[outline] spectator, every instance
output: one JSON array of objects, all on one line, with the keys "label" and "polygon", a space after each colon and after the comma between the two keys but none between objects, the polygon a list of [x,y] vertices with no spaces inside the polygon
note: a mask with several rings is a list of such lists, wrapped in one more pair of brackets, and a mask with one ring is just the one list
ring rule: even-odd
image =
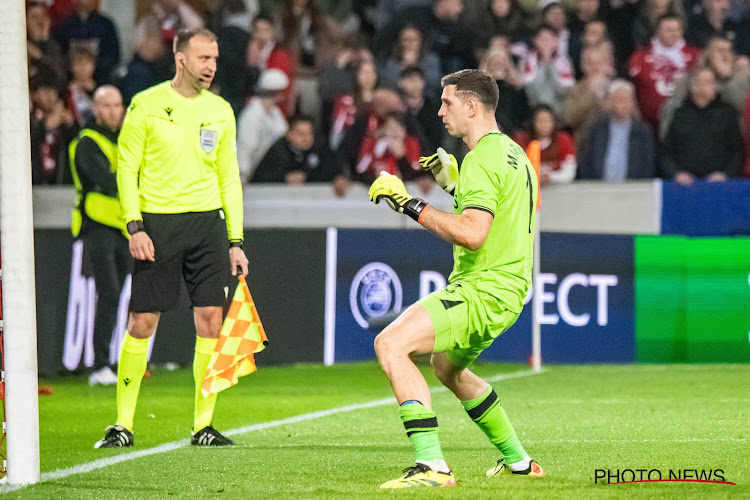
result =
[{"label": "spectator", "polygon": [[565,122],[571,129],[579,149],[593,123],[604,110],[609,86],[613,76],[613,69],[611,65],[612,55],[610,45],[602,45],[586,48],[582,55],[582,65],[584,77],[570,89],[565,99],[563,117]]},{"label": "spectator", "polygon": [[213,32],[218,34],[226,27],[233,26],[247,33],[248,33],[253,20],[261,11],[259,0],[219,0],[213,3],[210,13],[207,18],[206,27]]},{"label": "spectator", "polygon": [[508,48],[496,48],[488,51],[484,56],[478,68],[487,72],[496,80],[499,91],[499,100],[495,113],[499,128],[509,135],[516,133],[530,118],[531,112],[528,100],[520,72],[513,66]]},{"label": "spectator", "polygon": [[383,117],[382,122],[378,127],[374,136],[365,137],[361,145],[359,157],[354,173],[355,178],[365,184],[371,184],[383,171],[408,181],[424,175],[419,162],[421,154],[418,138],[407,134],[403,116],[398,112],[389,112]]},{"label": "spectator", "polygon": [[346,131],[354,122],[358,113],[367,112],[374,98],[378,78],[374,62],[368,59],[364,59],[351,69],[354,74],[354,84],[351,91],[337,97],[334,102],[329,139],[330,150],[335,152],[340,145]]},{"label": "spectator", "polygon": [[440,79],[442,78],[440,59],[435,53],[427,50],[424,44],[423,34],[415,25],[405,25],[398,34],[397,43],[395,43],[390,55],[382,65],[379,72],[382,86],[394,89],[398,87],[399,77],[402,70],[408,67],[415,66],[420,68],[423,73],[427,92],[434,96],[440,95],[441,91]]},{"label": "spectator", "polygon": [[209,23],[210,29],[217,34],[220,56],[217,62],[217,69],[214,82],[219,91],[219,95],[230,103],[235,115],[241,110],[245,102],[246,91],[255,84],[259,75],[257,72],[253,73],[253,80],[251,84],[247,82],[249,70],[247,60],[248,47],[253,19],[243,0],[224,0],[210,18]]},{"label": "spectator", "polygon": [[620,183],[628,179],[653,178],[657,176],[654,140],[652,132],[646,124],[637,117],[634,86],[626,80],[619,79],[612,82],[609,87],[608,104],[608,112],[593,125],[587,140],[578,148],[581,153],[578,174],[578,179],[604,180],[609,183]]},{"label": "spectator", "polygon": [[666,16],[671,16],[678,19],[683,27],[686,17],[682,2],[681,0],[645,0],[641,4],[634,18],[631,22],[631,47],[636,49],[647,48],[651,44],[651,40],[657,35],[658,27],[662,18]]},{"label": "spectator", "polygon": [[67,160],[68,153],[67,148],[71,140],[75,137],[77,130],[73,116],[65,107],[61,94],[62,85],[53,73],[40,73],[30,80],[30,86],[32,106],[30,128],[32,179],[32,184],[73,184]]},{"label": "spectator", "polygon": [[[240,44],[231,44],[231,47],[226,47],[220,35],[220,53],[219,66],[221,70],[219,77],[221,95],[231,103],[236,114],[244,106],[254,87],[262,71],[269,69],[278,69],[286,75],[291,84],[282,92],[279,107],[286,117],[292,112],[294,107],[294,89],[295,63],[290,52],[277,43],[272,19],[264,14],[259,14],[253,21],[251,34],[246,40],[240,51]],[[229,49],[226,57],[222,49],[222,45]]]},{"label": "spectator", "polygon": [[696,179],[704,178],[710,182],[720,182],[739,175],[742,161],[742,142],[737,111],[730,105],[723,102],[718,98],[716,77],[710,68],[700,68],[690,76],[689,98],[676,110],[674,119],[664,142],[664,170],[667,178],[672,178],[680,184],[691,185]]},{"label": "spectator", "polygon": [[556,118],[552,107],[545,104],[539,104],[533,108],[530,132],[521,132],[515,135],[514,139],[525,151],[528,147],[530,142],[534,140],[539,141],[541,149],[540,174],[540,188],[553,184],[566,184],[572,182],[576,175],[576,156],[574,143],[572,137],[564,131],[557,130]]},{"label": "spectator", "polygon": [[50,37],[50,31],[51,23],[46,4],[41,1],[33,1],[26,4],[27,51],[30,78],[34,77],[41,69],[54,71],[59,78],[63,78],[65,74],[62,51],[58,43]]},{"label": "spectator", "polygon": [[287,132],[288,126],[283,114],[278,106],[282,91],[288,87],[289,81],[286,75],[278,69],[269,69],[260,74],[256,94],[239,114],[237,130],[237,153],[240,177],[244,183],[250,179],[258,165],[272,145]]},{"label": "spectator", "polygon": [[[742,61],[735,58],[731,41],[722,37],[714,37],[708,42],[705,50],[700,57],[699,66],[712,69],[716,78],[718,87],[718,93],[724,102],[732,105],[740,113],[742,112],[750,83],[750,68],[742,67]],[[674,93],[665,103],[661,111],[659,135],[663,141],[671,125],[675,111],[684,102],[688,95],[689,85],[689,78],[683,77],[676,84]]]},{"label": "spectator", "polygon": [[277,22],[277,27],[284,45],[290,52],[295,62],[295,76],[294,85],[298,101],[297,105],[300,112],[312,117],[316,123],[320,123],[322,109],[317,78],[322,68],[330,64],[334,64],[340,45],[340,37],[339,28],[335,21],[318,9],[312,0],[285,0],[281,6]]},{"label": "spectator", "polygon": [[404,10],[411,8],[428,8],[431,6],[432,0],[378,0],[377,5],[377,11],[378,15],[377,20],[377,27],[379,30],[384,28],[389,25],[392,21],[398,18]]},{"label": "spectator", "polygon": [[687,46],[683,38],[682,21],[677,15],[669,14],[659,19],[655,37],[648,48],[640,49],[634,53],[629,62],[629,76],[635,86],[637,99],[642,117],[654,131],[658,130],[658,120],[660,111],[664,101],[674,93],[675,84],[683,75],[694,67],[698,60],[699,50],[692,47]]},{"label": "spectator", "polygon": [[746,102],[743,114],[743,120],[745,136],[745,151],[744,172],[744,176],[750,178],[750,92],[747,97]]},{"label": "spectator", "polygon": [[344,39],[343,46],[336,58],[335,64],[324,67],[318,80],[319,84],[319,95],[323,105],[324,120],[320,129],[325,137],[330,134],[334,112],[335,102],[342,95],[351,95],[354,91],[357,75],[354,69],[366,61],[374,64],[374,57],[370,51],[362,45],[359,36],[349,36]]},{"label": "spectator", "polygon": [[142,18],[138,23],[151,22],[155,22],[160,28],[163,43],[166,49],[171,52],[173,40],[175,36],[180,30],[187,29],[196,29],[204,26],[204,21],[198,13],[183,0],[157,0],[153,3],[151,13]]},{"label": "spectator", "polygon": [[113,71],[119,62],[120,54],[120,48],[118,36],[114,23],[108,18],[97,12],[97,0],[74,0],[75,14],[63,21],[55,30],[55,37],[60,44],[65,54],[70,54],[73,48],[77,46],[85,46],[98,56],[94,78],[99,84],[106,83],[110,78]]},{"label": "spectator", "polygon": [[567,16],[564,5],[559,0],[543,0],[540,2],[542,18],[541,23],[551,28],[557,36],[558,47],[557,52],[562,56],[569,57],[570,39],[571,34],[567,26]]},{"label": "spectator", "polygon": [[728,0],[702,0],[701,5],[702,7],[699,12],[693,14],[689,19],[685,36],[686,42],[701,49],[705,47],[710,39],[714,37],[725,37],[733,41],[741,32],[739,24],[729,18],[730,5]]},{"label": "spectator", "polygon": [[403,10],[399,18],[392,20],[390,24],[378,33],[374,42],[373,50],[378,60],[383,60],[391,43],[397,36],[402,27],[406,25],[415,25],[425,36],[425,40],[429,41],[428,50],[437,54],[440,59],[442,74],[447,74],[460,69],[474,67],[474,62],[471,55],[472,35],[460,21],[464,6],[462,0],[433,0],[431,7],[415,7]]},{"label": "spectator", "polygon": [[405,107],[398,94],[390,89],[376,89],[372,104],[369,108],[359,113],[354,122],[346,131],[339,147],[333,157],[333,164],[337,170],[333,187],[336,196],[344,196],[349,187],[355,178],[354,174],[356,166],[359,162],[362,145],[367,138],[375,138],[377,130],[388,113],[395,111],[403,114]]},{"label": "spectator", "polygon": [[602,28],[604,28],[603,20],[597,18],[599,11],[599,0],[576,0],[574,4],[574,9],[568,17],[567,23],[570,33],[570,37],[568,53],[576,71],[577,78],[581,76],[580,62],[581,56],[584,46],[584,36],[587,25],[589,23],[598,21],[602,23]]},{"label": "spectator", "polygon": [[247,52],[247,61],[249,66],[258,68],[259,72],[269,69],[277,69],[285,73],[291,84],[282,92],[279,106],[285,115],[292,114],[294,107],[294,94],[295,90],[293,84],[295,77],[295,64],[293,54],[278,43],[271,18],[260,14],[253,22],[253,30]]},{"label": "spectator", "polygon": [[554,29],[547,25],[543,25],[538,28],[534,43],[534,47],[526,53],[521,62],[521,68],[523,80],[530,105],[549,104],[556,113],[561,111],[565,91],[575,83],[572,66],[567,54],[559,51],[558,37]]},{"label": "spectator", "polygon": [[571,40],[583,37],[585,26],[590,22],[598,19],[599,11],[599,0],[576,0],[574,4],[574,9],[568,17],[567,24],[571,33]]},{"label": "spectator", "polygon": [[425,91],[425,81],[421,70],[417,67],[407,67],[401,73],[399,83],[399,92],[405,105],[407,118],[410,118],[416,129],[416,135],[419,139],[421,150],[425,152],[435,151],[442,145],[444,126],[438,115],[441,102]]},{"label": "spectator", "polygon": [[512,43],[525,41],[532,34],[527,25],[526,20],[529,16],[527,12],[519,5],[518,0],[489,0],[486,8],[480,12],[480,16],[476,21],[478,37],[483,45],[488,46],[491,39],[498,36],[505,37]]},{"label": "spectator", "polygon": [[171,78],[174,73],[174,61],[170,51],[166,49],[163,42],[161,29],[154,18],[150,17],[139,22],[135,29],[134,39],[135,53],[129,63],[125,66],[121,66],[115,73],[114,83],[123,95],[123,102],[126,107],[130,104],[131,99],[138,93]]},{"label": "spectator", "polygon": [[266,154],[251,179],[251,183],[285,183],[289,185],[301,185],[307,182],[328,182],[333,178],[325,169],[315,142],[314,124],[311,118],[301,115],[290,118],[288,132],[274,144]]},{"label": "spectator", "polygon": [[75,47],[70,55],[72,79],[68,85],[68,93],[66,99],[66,107],[72,114],[78,126],[83,128],[93,117],[93,96],[96,85],[93,78],[96,61],[96,55],[88,48],[84,46]]},{"label": "spectator", "polygon": [[627,77],[628,71],[627,63],[634,50],[634,45],[632,31],[632,25],[635,18],[638,14],[641,3],[624,0],[615,0],[613,1],[605,1],[600,3],[600,10],[602,18],[606,24],[608,38],[612,43],[617,74],[622,77]]},{"label": "spectator", "polygon": [[571,57],[574,66],[576,77],[583,78],[583,71],[581,67],[581,58],[583,50],[590,47],[596,47],[600,45],[609,45],[611,74],[613,76],[617,74],[617,70],[613,45],[609,39],[606,24],[602,19],[595,19],[590,21],[584,26],[582,35],[580,39],[580,44],[579,51],[576,55]]}]

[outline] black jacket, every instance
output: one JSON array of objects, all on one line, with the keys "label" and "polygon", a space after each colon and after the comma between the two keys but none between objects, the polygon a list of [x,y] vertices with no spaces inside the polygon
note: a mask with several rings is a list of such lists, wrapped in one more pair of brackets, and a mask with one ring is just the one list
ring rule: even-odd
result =
[{"label": "black jacket", "polygon": [[[658,177],[656,165],[656,157],[653,137],[653,133],[647,124],[640,120],[633,119],[630,130],[628,152],[628,164],[627,179],[641,179]],[[577,179],[599,180],[603,179],[606,155],[609,143],[610,125],[610,119],[608,115],[599,120],[593,125],[586,143],[582,149],[579,159],[577,174]]]},{"label": "black jacket", "polygon": [[300,151],[293,149],[287,139],[283,136],[268,151],[254,172],[250,182],[255,183],[284,183],[286,174],[295,171],[304,171],[307,175],[307,182],[327,182],[332,180],[335,172],[328,171],[327,164],[321,161],[321,157],[316,148],[314,147],[306,151]]},{"label": "black jacket", "polygon": [[[95,191],[111,197],[117,197],[118,193],[116,177],[116,173],[111,171],[110,162],[96,142],[88,137],[82,137],[78,142],[75,154],[75,168],[81,182],[83,192]],[[106,129],[91,122],[86,128],[93,130],[101,134],[116,144],[119,132]]]},{"label": "black jacket", "polygon": [[743,150],[738,112],[730,105],[717,98],[701,110],[690,97],[676,111],[673,121],[663,145],[663,166],[665,178],[672,178],[677,171],[686,171],[699,178],[705,177],[713,172],[720,171],[727,173],[730,177],[738,176],[741,168]]}]

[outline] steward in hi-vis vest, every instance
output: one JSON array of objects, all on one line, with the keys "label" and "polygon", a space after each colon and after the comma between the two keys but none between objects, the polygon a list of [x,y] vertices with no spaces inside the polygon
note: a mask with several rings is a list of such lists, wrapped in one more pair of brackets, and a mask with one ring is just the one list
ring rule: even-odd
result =
[{"label": "steward in hi-vis vest", "polygon": [[69,147],[71,169],[77,194],[72,216],[72,231],[74,236],[83,242],[84,259],[92,271],[98,296],[94,325],[94,366],[89,378],[90,385],[98,384],[113,385],[117,383],[117,377],[111,369],[109,356],[112,334],[116,323],[121,291],[126,278],[132,269],[132,258],[129,252],[127,231],[119,199],[116,176],[118,153],[117,139],[124,112],[120,93],[115,87],[107,85],[99,88],[94,95],[94,122],[83,129]]}]

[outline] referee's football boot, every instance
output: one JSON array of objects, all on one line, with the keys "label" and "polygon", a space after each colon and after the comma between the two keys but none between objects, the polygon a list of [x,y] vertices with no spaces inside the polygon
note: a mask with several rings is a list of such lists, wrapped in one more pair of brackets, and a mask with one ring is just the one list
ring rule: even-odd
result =
[{"label": "referee's football boot", "polygon": [[500,458],[497,462],[497,464],[486,472],[487,477],[493,477],[498,475],[505,471],[505,472],[513,474],[536,478],[541,477],[545,477],[545,472],[534,460],[530,460],[529,466],[527,469],[519,471],[514,471],[504,463],[504,459]]},{"label": "referee's football boot", "polygon": [[94,447],[95,449],[104,448],[130,447],[134,446],[134,440],[133,433],[120,425],[112,425],[107,427],[105,437],[95,443]]},{"label": "referee's football boot", "polygon": [[210,425],[193,434],[192,435],[191,445],[196,446],[232,446],[236,444],[230,439],[224,436]]},{"label": "referee's football boot", "polygon": [[415,487],[440,487],[455,486],[456,482],[452,472],[442,472],[433,470],[428,466],[418,462],[416,465],[405,469],[402,477],[386,482],[379,487],[382,489],[397,489]]}]

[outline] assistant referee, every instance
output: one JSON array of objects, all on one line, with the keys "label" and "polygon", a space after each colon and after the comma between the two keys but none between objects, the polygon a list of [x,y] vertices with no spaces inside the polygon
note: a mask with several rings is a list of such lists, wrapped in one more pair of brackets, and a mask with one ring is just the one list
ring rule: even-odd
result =
[{"label": "assistant referee", "polygon": [[129,248],[135,260],[128,327],[122,346],[118,370],[117,399],[117,419],[94,448],[133,446],[133,419],[141,382],[146,369],[149,339],[157,328],[160,313],[176,305],[184,278],[193,307],[197,335],[193,368],[195,383],[195,406],[192,445],[219,446],[235,444],[211,427],[216,397],[204,398],[199,388],[222,327],[222,307],[225,301],[230,269],[233,276],[239,267],[247,275],[248,261],[243,250],[243,214],[242,193],[236,154],[236,125],[232,109],[226,101],[207,90],[215,76],[218,53],[217,39],[213,33],[204,29],[182,31],[174,38],[175,78],[136,94],[129,106],[119,139],[117,182],[123,211],[130,237]]}]

